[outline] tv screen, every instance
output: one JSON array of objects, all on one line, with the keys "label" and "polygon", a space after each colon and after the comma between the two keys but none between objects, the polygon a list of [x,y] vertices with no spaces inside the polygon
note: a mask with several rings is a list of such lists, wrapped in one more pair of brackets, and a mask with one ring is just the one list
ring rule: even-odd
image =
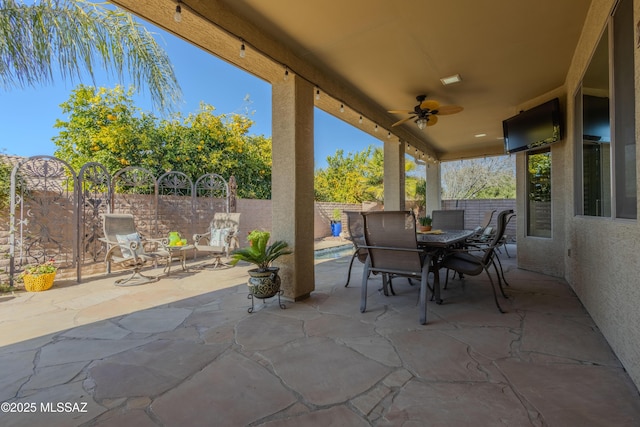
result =
[{"label": "tv screen", "polygon": [[561,140],[562,136],[560,108],[558,97],[503,121],[503,127],[505,146],[505,152],[510,153],[542,147]]}]

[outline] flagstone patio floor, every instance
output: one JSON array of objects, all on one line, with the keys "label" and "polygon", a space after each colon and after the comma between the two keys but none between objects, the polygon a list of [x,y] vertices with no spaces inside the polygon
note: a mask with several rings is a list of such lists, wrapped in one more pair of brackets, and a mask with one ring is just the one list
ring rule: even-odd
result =
[{"label": "flagstone patio floor", "polygon": [[510,299],[501,301],[507,313],[497,312],[486,276],[454,279],[443,293],[444,304],[428,303],[428,325],[418,324],[418,288],[399,278],[393,282],[397,295],[386,297],[378,292],[380,278],[372,277],[367,313],[359,313],[362,265],[356,260],[349,288],[344,286],[349,257],[321,260],[315,266],[316,288],[309,299],[296,303],[285,301],[286,310],[278,307],[276,298],[257,303],[255,313],[247,313],[246,265],[214,271],[193,262],[185,273],[176,268],[159,282],[133,287],[114,287],[114,277],[102,277],[81,283],[59,283],[46,292],[0,296],[0,394],[2,426],[310,426],[640,426],[640,394],[588,314],[564,280],[517,269],[514,259],[503,255]]}]

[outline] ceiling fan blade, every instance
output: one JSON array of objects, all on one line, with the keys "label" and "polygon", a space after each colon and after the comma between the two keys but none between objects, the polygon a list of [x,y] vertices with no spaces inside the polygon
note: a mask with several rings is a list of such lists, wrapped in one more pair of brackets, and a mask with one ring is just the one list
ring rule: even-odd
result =
[{"label": "ceiling fan blade", "polygon": [[444,105],[446,106],[441,106],[438,110],[437,114],[440,115],[446,115],[455,114],[461,112],[463,109],[463,107],[455,105]]},{"label": "ceiling fan blade", "polygon": [[438,117],[435,115],[429,115],[428,117],[427,126],[431,126],[435,125],[438,121]]},{"label": "ceiling fan blade", "polygon": [[394,127],[403,123],[410,120],[415,118],[415,116],[410,116],[408,117],[403,119],[393,124],[392,127]]},{"label": "ceiling fan blade", "polygon": [[432,100],[424,100],[426,101],[422,101],[420,105],[420,109],[424,110],[428,109],[429,110],[433,110],[438,109],[439,105],[438,101]]},{"label": "ceiling fan blade", "polygon": [[412,110],[389,110],[388,113],[401,114],[411,114],[415,112]]}]

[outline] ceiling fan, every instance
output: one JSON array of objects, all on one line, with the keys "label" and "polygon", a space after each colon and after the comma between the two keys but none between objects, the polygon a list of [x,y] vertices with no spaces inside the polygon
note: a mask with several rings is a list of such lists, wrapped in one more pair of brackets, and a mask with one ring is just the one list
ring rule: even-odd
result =
[{"label": "ceiling fan", "polygon": [[415,120],[415,122],[420,129],[424,129],[425,126],[431,126],[436,124],[438,120],[438,115],[445,115],[456,114],[463,110],[463,107],[454,105],[445,105],[441,106],[436,100],[426,100],[427,96],[425,95],[418,95],[416,99],[418,103],[413,110],[390,110],[389,113],[406,114],[410,114],[410,116],[399,121],[393,124],[392,127],[394,127],[404,123],[410,120]]}]

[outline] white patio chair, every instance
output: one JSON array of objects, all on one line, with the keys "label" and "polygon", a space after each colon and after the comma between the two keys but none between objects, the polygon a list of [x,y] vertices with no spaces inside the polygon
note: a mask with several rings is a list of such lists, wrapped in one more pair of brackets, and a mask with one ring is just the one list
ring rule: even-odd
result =
[{"label": "white patio chair", "polygon": [[217,268],[228,264],[222,262],[221,258],[224,256],[228,259],[232,251],[239,246],[238,231],[239,227],[240,213],[215,213],[207,232],[200,234],[194,234],[193,239],[196,251],[210,254],[214,257],[213,268]]}]

